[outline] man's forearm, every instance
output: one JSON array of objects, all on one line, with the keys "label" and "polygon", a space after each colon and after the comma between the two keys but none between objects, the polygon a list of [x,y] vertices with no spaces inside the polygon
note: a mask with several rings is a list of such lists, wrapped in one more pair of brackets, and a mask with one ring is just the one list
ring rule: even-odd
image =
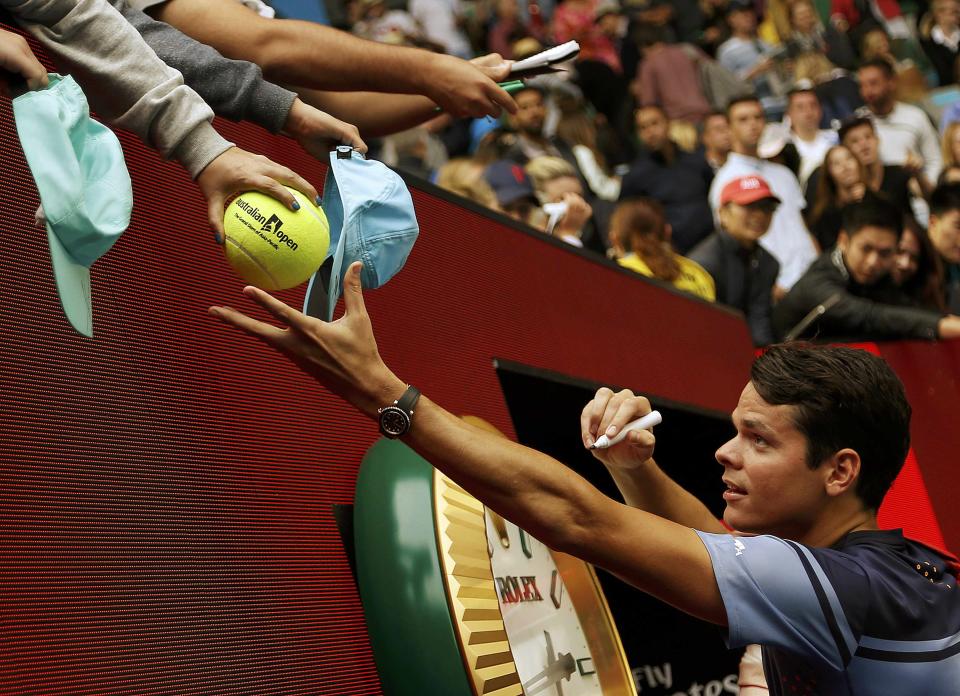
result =
[{"label": "man's forearm", "polygon": [[307,89],[299,89],[300,98],[307,103],[337,118],[355,125],[364,137],[378,137],[413,128],[438,115],[436,111],[436,104],[427,98],[416,95],[406,95],[360,92],[335,92]]},{"label": "man's forearm", "polygon": [[722,533],[727,531],[724,527],[701,501],[675,482],[660,469],[652,458],[634,469],[624,470],[611,466],[607,467],[613,479],[628,505],[657,515],[691,528],[712,533]]}]

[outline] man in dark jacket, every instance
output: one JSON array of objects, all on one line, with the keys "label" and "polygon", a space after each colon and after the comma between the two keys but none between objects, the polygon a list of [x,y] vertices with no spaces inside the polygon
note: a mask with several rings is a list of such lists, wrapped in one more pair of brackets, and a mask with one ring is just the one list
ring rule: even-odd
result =
[{"label": "man in dark jacket", "polygon": [[945,184],[936,189],[930,199],[930,211],[929,238],[936,253],[938,270],[942,285],[944,304],[950,312],[960,314],[960,184]]},{"label": "man in dark jacket", "polygon": [[757,176],[742,176],[731,181],[721,190],[718,209],[721,228],[701,242],[688,256],[710,272],[716,284],[716,300],[740,310],[745,314],[754,343],[759,347],[773,342],[774,337],[771,320],[773,288],[779,271],[779,262],[757,242],[767,231],[780,201],[773,193],[765,180]]},{"label": "man in dark jacket", "polygon": [[668,137],[669,122],[663,108],[653,105],[639,107],[636,114],[637,132],[644,150],[630,167],[622,182],[620,200],[641,197],[652,197],[663,206],[672,230],[672,242],[678,253],[685,254],[713,231],[713,219],[707,199],[714,173],[702,153],[689,153],[682,150]]},{"label": "man in dark jacket", "polygon": [[824,253],[776,307],[773,313],[774,327],[779,337],[815,336],[819,338],[846,339],[951,338],[960,336],[960,317],[918,308],[897,287],[890,276],[902,227],[896,206],[874,195],[868,195],[861,202],[847,206],[843,212],[843,226],[835,248]]}]

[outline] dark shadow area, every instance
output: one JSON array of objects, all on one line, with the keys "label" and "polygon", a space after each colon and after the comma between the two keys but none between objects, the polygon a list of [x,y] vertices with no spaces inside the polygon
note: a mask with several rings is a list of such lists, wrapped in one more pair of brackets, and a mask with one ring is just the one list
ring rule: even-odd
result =
[{"label": "dark shadow area", "polygon": [[[698,694],[736,693],[736,675],[740,651],[728,651],[717,628],[686,615],[637,590],[604,571],[597,570],[639,688],[644,695],[685,693]],[[599,386],[504,361],[497,361],[497,371],[519,441],[563,461],[612,498],[623,500],[604,467],[583,448],[579,435],[579,418],[582,409]],[[695,495],[719,516],[723,509],[721,471],[713,452],[734,433],[728,416],[648,396],[654,408],[663,414],[663,423],[657,427],[656,460],[666,473]],[[644,385],[622,385],[642,394]],[[678,576],[685,571],[677,567]]]}]

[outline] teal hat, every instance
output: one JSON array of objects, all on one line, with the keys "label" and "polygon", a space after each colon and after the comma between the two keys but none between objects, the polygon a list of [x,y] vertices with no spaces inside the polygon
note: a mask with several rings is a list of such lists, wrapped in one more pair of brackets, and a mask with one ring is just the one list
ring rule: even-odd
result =
[{"label": "teal hat", "polygon": [[304,313],[330,321],[341,292],[345,272],[354,261],[363,262],[362,288],[373,289],[382,286],[402,268],[418,236],[419,228],[410,194],[401,176],[380,162],[368,159],[348,146],[340,146],[330,154],[330,169],[327,174],[323,195],[323,209],[330,224],[330,253],[322,267],[311,279],[306,292]]},{"label": "teal hat", "polygon": [[90,266],[110,249],[129,224],[132,207],[132,188],[119,140],[109,128],[90,118],[88,104],[82,91],[72,78],[49,74],[49,85],[45,89],[28,92],[13,99],[13,109],[21,145],[39,192],[57,290],[64,312],[72,326],[80,333],[89,337],[93,335]]}]

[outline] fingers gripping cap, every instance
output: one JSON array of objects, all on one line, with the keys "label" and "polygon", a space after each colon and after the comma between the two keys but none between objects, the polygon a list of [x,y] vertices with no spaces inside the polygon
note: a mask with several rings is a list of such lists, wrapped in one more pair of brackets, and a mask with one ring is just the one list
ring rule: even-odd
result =
[{"label": "fingers gripping cap", "polygon": [[361,280],[363,289],[374,289],[383,285],[402,269],[419,233],[419,228],[411,196],[405,184],[398,174],[380,162],[366,159],[348,146],[342,146],[330,156],[331,166],[326,178],[323,196],[323,207],[329,222],[332,254],[311,280],[307,290],[304,308],[306,314],[330,321],[341,293],[345,272],[354,261],[361,261],[363,265]]}]

